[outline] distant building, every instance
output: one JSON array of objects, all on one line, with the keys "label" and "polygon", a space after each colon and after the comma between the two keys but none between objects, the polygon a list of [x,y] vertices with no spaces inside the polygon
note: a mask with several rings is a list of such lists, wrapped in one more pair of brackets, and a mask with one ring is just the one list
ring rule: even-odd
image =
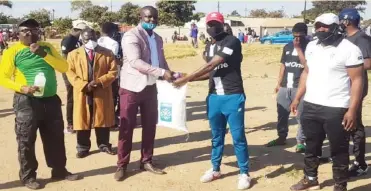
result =
[{"label": "distant building", "polygon": [[0,29],[5,30],[3,29],[7,29],[11,31],[16,31],[17,27],[17,25],[15,24],[0,24]]},{"label": "distant building", "polygon": [[[238,34],[238,29],[244,30],[246,28],[250,27],[250,28],[255,30],[256,33],[260,36],[262,36],[263,31],[264,32],[263,28],[266,27],[268,30],[269,34],[276,33],[274,32],[278,32],[281,30],[285,27],[290,30],[293,26],[294,25],[299,22],[303,22],[303,18],[255,18],[241,17],[229,16],[225,16],[225,22],[229,24],[232,28],[234,34]],[[185,24],[184,27],[189,29],[192,22],[196,22],[195,23],[202,32],[202,29],[206,31],[206,25],[205,21],[206,17],[202,17],[199,22],[195,21],[192,21]],[[310,30],[309,33],[311,33]]]}]

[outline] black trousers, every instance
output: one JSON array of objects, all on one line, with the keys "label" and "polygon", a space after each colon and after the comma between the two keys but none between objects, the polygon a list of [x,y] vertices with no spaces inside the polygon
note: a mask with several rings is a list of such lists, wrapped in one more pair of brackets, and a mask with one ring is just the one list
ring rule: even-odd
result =
[{"label": "black trousers", "polygon": [[365,159],[366,145],[366,139],[365,128],[362,121],[362,111],[363,99],[358,110],[357,115],[357,126],[355,130],[351,133],[351,135],[353,142],[354,146],[353,147],[353,153],[355,156],[355,160],[362,166],[367,166]]},{"label": "black trousers", "polygon": [[17,93],[14,96],[13,105],[15,113],[15,130],[18,147],[18,158],[20,166],[19,176],[21,181],[24,182],[31,178],[36,178],[36,171],[38,167],[38,163],[35,154],[35,143],[37,135],[37,130],[39,129],[44,151],[46,162],[48,167],[52,168],[53,172],[58,172],[62,173],[65,172],[66,160],[66,154],[64,142],[64,125],[61,107],[61,99],[56,95],[52,97],[44,98],[36,98]]},{"label": "black trousers", "polygon": [[73,87],[68,80],[66,75],[64,72],[62,75],[64,80],[67,92],[67,96],[66,113],[67,121],[68,125],[73,125]]},{"label": "black trousers", "polygon": [[[87,152],[90,150],[91,146],[90,135],[91,137],[91,130],[78,130],[80,131],[76,131],[77,135],[77,147],[76,147],[78,152],[82,152],[86,151]],[[96,140],[98,148],[101,150],[106,147],[111,148],[111,144],[109,143],[110,135],[110,129],[108,128],[95,128]]]},{"label": "black trousers", "polygon": [[[76,130],[77,136],[77,146],[76,148],[78,152],[87,152],[90,150],[91,146],[90,135],[91,137],[91,130],[78,130],[77,132]],[[103,128],[95,128],[97,147],[101,150],[106,147],[111,148],[111,144],[109,143],[110,135],[110,129],[105,127],[101,127]],[[91,104],[89,107],[90,114],[91,112],[90,124],[93,124],[93,108]]]},{"label": "black trousers", "polygon": [[306,149],[304,161],[305,165],[304,172],[306,176],[317,177],[318,173],[318,167],[320,162],[318,156],[322,156],[322,148],[323,142],[327,135],[329,141],[333,163],[332,169],[333,171],[333,178],[336,183],[346,183],[349,177],[348,173],[349,155],[349,147],[350,133],[344,130],[342,123],[343,118],[348,108],[342,108],[328,107],[310,103],[304,101],[303,112],[301,117],[301,121],[304,133],[306,136]]}]

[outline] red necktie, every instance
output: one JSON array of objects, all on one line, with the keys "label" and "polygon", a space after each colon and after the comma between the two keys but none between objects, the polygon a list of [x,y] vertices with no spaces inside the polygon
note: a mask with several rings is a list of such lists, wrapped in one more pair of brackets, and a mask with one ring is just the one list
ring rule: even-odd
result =
[{"label": "red necktie", "polygon": [[90,61],[93,61],[94,53],[93,55],[93,50],[88,50],[88,54]]}]

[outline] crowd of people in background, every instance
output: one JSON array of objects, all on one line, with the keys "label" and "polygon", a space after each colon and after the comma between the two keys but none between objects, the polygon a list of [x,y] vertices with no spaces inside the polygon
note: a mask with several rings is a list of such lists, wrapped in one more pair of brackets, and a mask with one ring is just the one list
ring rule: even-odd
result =
[{"label": "crowd of people in background", "polygon": [[[137,114],[141,113],[142,135],[140,169],[158,175],[165,175],[165,171],[157,167],[153,162],[155,136],[158,113],[156,81],[163,80],[172,83],[174,87],[180,87],[191,82],[209,80],[209,89],[207,97],[207,114],[212,134],[211,167],[201,176],[200,181],[206,183],[222,178],[221,165],[224,147],[224,140],[228,123],[233,141],[239,172],[237,188],[243,190],[252,186],[249,165],[249,152],[245,130],[245,95],[241,67],[243,59],[242,50],[242,43],[252,43],[257,36],[255,31],[249,27],[234,36],[230,25],[225,23],[223,15],[218,12],[209,13],[206,17],[207,32],[210,37],[203,53],[204,65],[188,75],[180,76],[169,68],[163,49],[163,39],[154,31],[158,23],[158,12],[153,6],[145,6],[140,11],[140,21],[137,26],[126,32],[122,38],[116,24],[109,22],[103,24],[100,31],[95,31],[84,23],[76,23],[70,33],[61,42],[61,54],[50,44],[41,40],[40,24],[33,18],[23,20],[18,27],[20,41],[8,48],[2,57],[0,68],[0,85],[14,91],[15,131],[17,139],[21,182],[30,189],[38,189],[43,186],[36,179],[38,164],[35,153],[36,130],[40,131],[45,157],[53,179],[74,181],[83,178],[66,170],[66,152],[63,133],[76,133],[76,157],[80,159],[90,156],[91,145],[91,130],[94,129],[100,152],[111,155],[118,155],[117,168],[113,178],[118,181],[126,179],[133,140],[133,131],[136,126]],[[317,38],[311,41],[307,38],[309,29],[305,23],[297,23],[292,27],[294,40],[283,47],[278,80],[274,91],[277,95],[277,138],[267,143],[267,147],[285,145],[288,132],[288,121],[290,113],[297,115],[298,130],[296,152],[304,154],[304,178],[289,189],[296,191],[319,189],[318,168],[322,154],[323,141],[328,137],[333,164],[334,191],[346,191],[349,177],[365,175],[368,169],[365,159],[365,131],[362,122],[362,102],[368,91],[367,72],[371,67],[371,38],[358,29],[361,16],[356,9],[344,9],[339,16],[331,13],[325,13],[316,18],[314,25]],[[67,124],[65,128],[61,109],[63,103],[57,94],[57,83],[56,72],[62,72],[67,91]],[[113,150],[110,141],[110,131],[113,127],[119,131],[117,152]],[[198,48],[198,27],[192,22],[190,35],[193,47]],[[349,168],[349,138],[353,139],[355,160]],[[9,35],[0,33],[1,49],[6,48]]]}]

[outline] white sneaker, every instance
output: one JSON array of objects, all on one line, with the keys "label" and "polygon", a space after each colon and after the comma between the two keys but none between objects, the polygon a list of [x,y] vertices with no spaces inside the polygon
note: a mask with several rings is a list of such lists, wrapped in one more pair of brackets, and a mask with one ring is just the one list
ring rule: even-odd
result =
[{"label": "white sneaker", "polygon": [[244,190],[249,188],[251,184],[251,177],[250,177],[246,174],[240,174],[238,178],[238,189],[240,190]]},{"label": "white sneaker", "polygon": [[213,171],[213,169],[209,169],[211,170],[206,171],[204,175],[200,178],[200,181],[203,183],[211,182],[212,181],[220,178],[221,176],[221,172]]}]

